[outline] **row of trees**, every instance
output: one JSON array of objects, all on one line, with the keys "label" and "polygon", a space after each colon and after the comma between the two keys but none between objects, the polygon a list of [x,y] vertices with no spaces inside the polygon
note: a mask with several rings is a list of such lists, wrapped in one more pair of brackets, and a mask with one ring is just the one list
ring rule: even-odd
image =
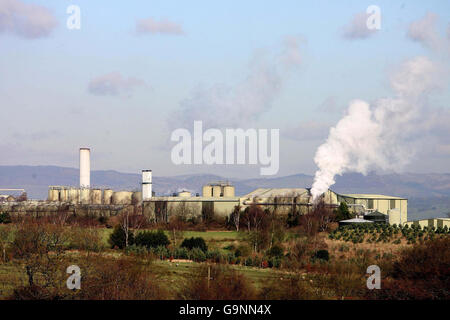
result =
[{"label": "row of trees", "polygon": [[413,225],[410,227],[407,225],[400,226],[381,223],[370,223],[372,224],[350,225],[340,227],[329,234],[329,238],[333,240],[341,240],[356,243],[369,242],[367,243],[378,242],[391,242],[395,244],[401,244],[401,239],[405,239],[409,244],[434,238],[435,236],[446,235],[450,233],[450,231],[447,226],[435,228],[436,227],[421,227],[417,225]]}]

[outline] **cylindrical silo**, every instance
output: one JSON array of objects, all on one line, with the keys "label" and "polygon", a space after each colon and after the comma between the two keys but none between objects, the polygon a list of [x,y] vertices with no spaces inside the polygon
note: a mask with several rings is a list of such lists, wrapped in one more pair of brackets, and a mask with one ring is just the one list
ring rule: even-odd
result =
[{"label": "cylindrical silo", "polygon": [[53,189],[52,190],[52,201],[58,201],[59,199],[59,190]]},{"label": "cylindrical silo", "polygon": [[85,188],[81,188],[83,189],[80,189],[80,202],[83,204],[89,204],[90,202],[90,189]]},{"label": "cylindrical silo", "polygon": [[219,185],[215,185],[211,188],[213,188],[213,197],[217,198],[220,197],[221,197],[222,189],[223,188]]},{"label": "cylindrical silo", "polygon": [[103,203],[108,205],[112,203],[111,202],[113,194],[113,190],[109,189],[105,189],[107,190],[104,190]]},{"label": "cylindrical silo", "polygon": [[80,188],[89,188],[90,186],[90,149],[88,148],[80,148]]},{"label": "cylindrical silo", "polygon": [[68,201],[73,204],[77,204],[79,201],[79,189],[74,188],[70,188],[68,192],[69,192],[68,197]]},{"label": "cylindrical silo", "polygon": [[63,202],[67,202],[68,200],[68,189],[67,189],[63,187],[63,188],[60,189],[60,201]]},{"label": "cylindrical silo", "polygon": [[132,192],[126,191],[121,191],[117,192],[114,192],[112,198],[112,204],[116,205],[127,204],[131,204],[132,202]]},{"label": "cylindrical silo", "polygon": [[147,201],[151,199],[152,197],[152,170],[142,170],[142,199],[143,201]]},{"label": "cylindrical silo", "polygon": [[92,189],[90,193],[90,204],[101,204],[102,202],[102,193],[101,189]]},{"label": "cylindrical silo", "polygon": [[225,197],[235,197],[235,190],[234,186],[232,186],[226,185],[228,186],[224,186],[224,190],[223,195]]},{"label": "cylindrical silo", "polygon": [[132,204],[137,204],[142,203],[142,192],[138,191],[137,192],[133,192],[132,195]]},{"label": "cylindrical silo", "polygon": [[206,186],[203,186],[202,191],[202,196],[205,197],[212,197],[212,186],[208,185],[204,185]]},{"label": "cylindrical silo", "polygon": [[49,187],[49,190],[48,201],[55,202],[55,201],[59,201],[59,190],[55,189],[51,187],[50,189]]}]

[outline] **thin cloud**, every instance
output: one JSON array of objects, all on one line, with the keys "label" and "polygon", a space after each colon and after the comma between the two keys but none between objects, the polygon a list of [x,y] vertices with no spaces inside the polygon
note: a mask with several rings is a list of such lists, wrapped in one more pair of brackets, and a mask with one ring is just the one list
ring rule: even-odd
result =
[{"label": "thin cloud", "polygon": [[345,26],[343,32],[342,36],[346,39],[351,40],[356,40],[369,38],[371,36],[376,33],[375,29],[370,30],[367,26],[367,20],[369,16],[366,12],[362,12],[355,14],[349,24]]},{"label": "thin cloud", "polygon": [[282,52],[281,58],[282,62],[288,67],[299,65],[303,62],[303,56],[302,58],[300,47],[307,41],[303,37],[299,36],[286,36],[283,43],[284,47],[283,54]]},{"label": "thin cloud", "polygon": [[136,28],[137,33],[142,34],[156,34],[179,35],[184,35],[185,33],[180,25],[176,23],[170,21],[166,19],[162,19],[161,21],[157,21],[152,18],[148,18],[146,19],[142,19],[137,21]]},{"label": "thin cloud", "polygon": [[99,76],[91,80],[88,85],[88,92],[94,95],[103,96],[116,96],[125,94],[126,95],[131,95],[131,92],[137,87],[145,85],[145,82],[139,79],[132,77],[127,78],[123,77],[120,73],[116,72],[112,72],[104,75]]},{"label": "thin cloud", "polygon": [[286,38],[287,40],[278,48],[277,52],[267,52],[255,54],[251,62],[245,78],[234,86],[223,84],[215,84],[211,86],[198,86],[189,97],[180,102],[180,107],[168,118],[168,124],[171,129],[182,127],[191,127],[195,120],[202,120],[205,127],[250,127],[263,114],[272,108],[275,100],[278,96],[284,83],[291,72],[298,68],[301,60],[299,44],[292,38]]},{"label": "thin cloud", "polygon": [[441,44],[441,38],[437,30],[437,26],[438,16],[433,13],[427,13],[423,18],[413,22],[410,25],[407,33],[407,37],[412,40],[420,43],[426,47],[434,50],[439,48]]},{"label": "thin cloud", "polygon": [[0,33],[10,33],[24,38],[31,39],[41,38],[49,36],[52,31],[57,27],[57,20],[46,7],[38,5],[25,3],[19,0],[2,0],[0,3]]}]

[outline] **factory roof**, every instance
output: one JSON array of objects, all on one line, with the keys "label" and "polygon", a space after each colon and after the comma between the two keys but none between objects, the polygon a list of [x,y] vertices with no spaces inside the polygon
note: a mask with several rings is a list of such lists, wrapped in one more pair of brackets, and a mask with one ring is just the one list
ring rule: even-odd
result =
[{"label": "factory roof", "polygon": [[175,202],[197,202],[204,201],[225,202],[235,202],[240,200],[240,197],[213,197],[193,196],[189,197],[177,196],[153,196],[153,197],[145,201],[152,202],[162,201]]},{"label": "factory roof", "polygon": [[365,218],[366,216],[371,217],[385,217],[386,215],[376,210],[375,211],[366,213],[364,214]]},{"label": "factory roof", "polygon": [[303,196],[309,197],[309,192],[307,189],[303,188],[259,188],[243,196],[243,198],[252,198],[256,197],[263,198],[282,197]]},{"label": "factory roof", "polygon": [[358,199],[380,199],[378,200],[385,199],[391,199],[404,200],[408,200],[405,198],[398,197],[385,195],[371,194],[342,194],[342,196],[347,197]]},{"label": "factory roof", "polygon": [[373,223],[373,221],[369,220],[367,220],[359,218],[352,218],[354,219],[343,220],[339,221],[340,224],[344,224],[359,223]]}]

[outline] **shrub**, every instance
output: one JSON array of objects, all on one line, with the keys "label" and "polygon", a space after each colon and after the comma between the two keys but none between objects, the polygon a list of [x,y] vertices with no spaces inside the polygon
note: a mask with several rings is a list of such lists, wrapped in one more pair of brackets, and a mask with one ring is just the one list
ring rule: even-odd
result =
[{"label": "shrub", "polygon": [[204,262],[206,259],[206,255],[204,251],[199,248],[196,247],[192,249],[190,253],[191,260],[193,260],[197,262]]},{"label": "shrub", "polygon": [[215,249],[216,250],[206,252],[206,258],[213,261],[214,262],[218,263],[221,262],[222,256],[222,255],[219,250]]},{"label": "shrub", "polygon": [[329,261],[329,254],[328,250],[319,250],[315,252],[313,256],[313,259],[316,259],[325,261]]},{"label": "shrub", "polygon": [[448,248],[450,247],[450,237],[445,237],[441,239],[439,238],[415,245],[402,251],[399,257],[393,264],[393,269],[387,274],[392,277],[384,286],[382,290],[371,290],[377,292],[368,292],[369,298],[384,299],[410,299],[414,300],[423,299],[435,299],[448,300],[450,297],[450,256]]},{"label": "shrub", "polygon": [[187,248],[187,249],[191,250],[195,248],[197,248],[203,251],[204,252],[206,252],[208,248],[204,239],[200,237],[195,238],[193,237],[189,238],[184,239],[181,245],[181,247]]},{"label": "shrub", "polygon": [[82,227],[72,227],[68,235],[69,239],[67,246],[68,249],[74,249],[86,251],[100,251],[103,247],[98,229],[94,228]]},{"label": "shrub", "polygon": [[229,245],[225,247],[222,249],[229,250],[234,250],[235,249],[234,245]]},{"label": "shrub", "polygon": [[339,221],[349,219],[352,217],[351,213],[350,213],[347,205],[345,202],[341,202],[338,209],[337,208],[336,216],[336,220]]},{"label": "shrub", "polygon": [[11,223],[11,218],[8,212],[4,212],[6,213],[1,213],[0,216],[0,223],[8,224]]},{"label": "shrub", "polygon": [[171,252],[164,246],[156,246],[158,247],[153,247],[151,248],[151,252],[155,254],[159,259],[163,260],[171,256]]},{"label": "shrub", "polygon": [[270,267],[277,268],[279,268],[281,264],[281,259],[277,258],[272,258],[269,262]]},{"label": "shrub", "polygon": [[159,246],[163,246],[164,247],[170,244],[170,242],[166,234],[161,230],[159,230],[155,232],[153,231],[146,231],[139,233],[136,237],[135,241],[136,245],[145,247],[149,249],[150,248],[155,248]]},{"label": "shrub", "polygon": [[177,259],[188,259],[189,257],[189,253],[187,249],[185,248],[175,248],[174,253],[173,251],[173,256]]},{"label": "shrub", "polygon": [[234,253],[229,253],[224,256],[224,257],[227,263],[234,263],[236,261],[236,257],[235,257]]},{"label": "shrub", "polygon": [[143,256],[147,254],[148,252],[146,248],[135,244],[134,244],[125,248],[125,253],[129,255]]},{"label": "shrub", "polygon": [[248,245],[239,245],[235,252],[235,256],[238,257],[246,257],[250,255],[252,250],[251,249]]},{"label": "shrub", "polygon": [[259,267],[257,268],[261,267],[262,262],[262,258],[258,256],[254,256],[253,258],[252,265],[255,267]]},{"label": "shrub", "polygon": [[283,250],[280,246],[274,245],[276,246],[272,246],[268,252],[269,257],[274,258],[279,258],[283,257],[284,253],[283,254]]},{"label": "shrub", "polygon": [[[122,249],[126,247],[126,234],[122,227],[118,224],[114,229],[113,233],[110,235],[109,242],[112,248],[117,247],[120,249]],[[128,231],[128,245],[130,245],[134,244],[134,234],[130,231]]]},{"label": "shrub", "polygon": [[295,227],[299,225],[300,217],[301,216],[297,213],[289,212],[288,215],[286,222],[289,227]]},{"label": "shrub", "polygon": [[98,221],[101,225],[102,224],[106,225],[108,221],[108,218],[104,216],[100,216],[98,219]]}]

